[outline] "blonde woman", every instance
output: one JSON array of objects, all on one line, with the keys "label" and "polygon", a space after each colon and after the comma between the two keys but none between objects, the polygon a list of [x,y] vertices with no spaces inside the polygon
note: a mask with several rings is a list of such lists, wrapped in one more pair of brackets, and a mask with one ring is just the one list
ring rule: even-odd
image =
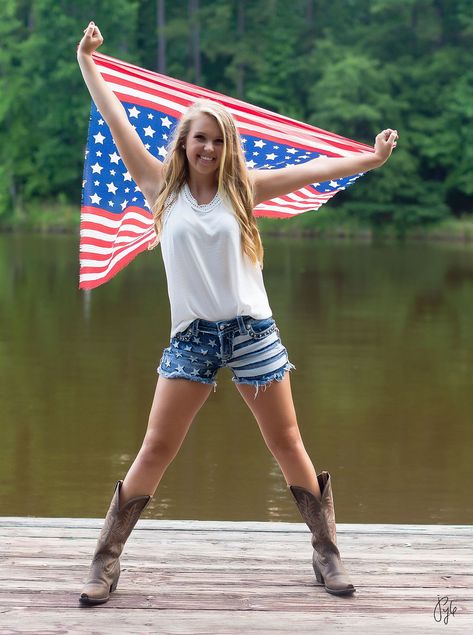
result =
[{"label": "blonde woman", "polygon": [[153,209],[167,277],[172,321],[170,346],[165,349],[159,367],[156,389],[142,446],[123,481],[117,483],[80,600],[85,606],[105,603],[116,588],[120,573],[120,554],[141,513],[153,495],[165,471],[177,453],[196,414],[212,392],[218,368],[229,367],[238,390],[255,417],[267,445],[279,465],[302,516],[312,533],[313,565],[316,578],[331,594],[348,595],[355,591],[340,558],[336,544],[335,523],[330,475],[325,471],[318,475],[305,449],[297,423],[288,371],[293,369],[279,335],[266,294],[262,274],[263,247],[252,210],[259,203],[288,193],[312,183],[340,178],[379,167],[388,159],[397,140],[397,131],[386,129],[376,137],[374,153],[350,158],[317,159],[301,165],[271,171],[247,169],[234,119],[224,107],[209,100],[199,100],[184,113],[176,129],[164,165],[149,153],[128,120],[124,108],[102,78],[93,61],[92,54],[104,41],[98,28],[92,21],[85,30],[77,52],[78,62],[92,98],[110,128],[124,164]]}]

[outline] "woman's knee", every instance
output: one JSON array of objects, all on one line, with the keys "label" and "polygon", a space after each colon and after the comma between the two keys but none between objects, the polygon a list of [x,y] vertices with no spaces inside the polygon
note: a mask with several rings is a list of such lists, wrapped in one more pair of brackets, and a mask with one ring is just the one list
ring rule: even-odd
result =
[{"label": "woman's knee", "polygon": [[274,437],[268,439],[267,442],[268,447],[272,454],[276,457],[292,455],[297,455],[305,451],[304,445],[298,432],[288,432],[286,433],[280,433]]},{"label": "woman's knee", "polygon": [[141,460],[151,465],[162,464],[169,464],[176,455],[180,445],[172,439],[163,437],[158,435],[146,435],[139,453]]}]

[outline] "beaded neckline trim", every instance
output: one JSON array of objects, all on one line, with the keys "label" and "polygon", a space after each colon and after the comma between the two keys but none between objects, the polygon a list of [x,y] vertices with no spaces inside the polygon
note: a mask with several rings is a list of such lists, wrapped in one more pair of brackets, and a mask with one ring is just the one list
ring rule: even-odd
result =
[{"label": "beaded neckline trim", "polygon": [[191,207],[195,211],[199,213],[207,213],[211,211],[217,207],[221,202],[221,200],[218,191],[215,195],[213,199],[209,203],[205,204],[198,204],[193,196],[187,183],[186,182],[183,189],[184,197],[186,201]]}]

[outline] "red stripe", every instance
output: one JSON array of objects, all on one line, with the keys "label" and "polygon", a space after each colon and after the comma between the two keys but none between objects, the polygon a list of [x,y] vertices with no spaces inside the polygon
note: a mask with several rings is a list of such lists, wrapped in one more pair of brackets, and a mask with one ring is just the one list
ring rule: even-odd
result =
[{"label": "red stripe", "polygon": [[160,90],[148,87],[120,78],[109,76],[111,81],[157,96],[166,95],[167,99],[186,105],[193,99],[203,96],[207,96],[227,106],[238,110],[241,118],[250,120],[256,114],[278,126],[285,125],[289,127],[292,134],[296,128],[301,132],[308,132],[330,138],[329,142],[341,148],[363,151],[373,151],[372,147],[360,142],[354,141],[339,135],[273,112],[221,94],[211,90],[200,87],[156,73],[145,72],[137,66],[97,53],[93,55],[98,65],[110,68],[138,79],[144,79],[160,87],[165,90],[170,88],[178,91],[185,95],[184,99],[174,96],[168,96]]},{"label": "red stripe", "polygon": [[104,209],[103,208],[93,207],[86,205],[81,206],[81,211],[86,213],[90,213],[95,215],[99,215],[110,220],[116,221],[117,220],[122,220],[124,216],[126,216],[129,211],[134,212],[143,216],[146,218],[152,218],[152,213],[145,209],[140,207],[134,206],[129,206],[124,210],[120,212],[114,213]]},{"label": "red stripe", "polygon": [[[121,253],[130,248],[133,243],[129,243],[119,246],[112,246],[107,254],[100,254],[93,252],[88,252],[82,249],[91,245],[108,247],[105,245],[96,245],[96,242],[88,241],[81,245],[80,258],[81,263],[85,260],[92,260],[96,261],[98,265],[104,263],[108,264],[117,256]],[[98,272],[101,270],[87,265],[90,270],[89,272],[94,271]],[[84,273],[83,268],[81,265],[81,273]],[[151,235],[148,240],[154,240]],[[144,236],[140,236],[140,240],[144,238]],[[101,269],[106,270],[106,266]]]},{"label": "red stripe", "polygon": [[[79,289],[92,289],[108,281],[129,263],[138,254],[147,249],[147,243],[138,247],[124,258],[117,262],[107,274],[102,276],[99,274],[97,278],[93,280],[84,281],[80,282]],[[87,271],[87,267],[80,270],[82,274],[94,272],[95,274],[95,270]]]},{"label": "red stripe", "polygon": [[[103,76],[107,81],[138,90],[142,93],[152,95],[160,99],[166,99],[187,106],[198,97],[206,96],[236,110],[235,118],[242,123],[244,129],[244,122],[251,122],[256,113],[269,123],[270,128],[277,128],[279,133],[284,132],[290,135],[296,133],[307,137],[307,132],[312,136],[327,137],[326,142],[340,149],[359,152],[368,151],[373,152],[373,147],[349,139],[342,136],[278,114],[270,111],[224,95],[154,73],[150,74],[144,73],[140,68],[100,54],[94,54],[98,66],[107,67],[126,74],[139,80],[144,79],[161,88],[146,87],[139,83],[122,78],[113,76],[103,72]],[[117,92],[121,100],[155,109],[157,105],[153,102]],[[180,111],[162,105],[162,111],[175,117],[180,117]],[[170,88],[178,91],[184,96],[169,95],[164,91]],[[277,136],[267,137],[273,141],[280,142],[281,138]],[[256,134],[249,130],[245,134]],[[261,126],[265,123],[254,122]],[[325,148],[322,152],[328,152]]]}]

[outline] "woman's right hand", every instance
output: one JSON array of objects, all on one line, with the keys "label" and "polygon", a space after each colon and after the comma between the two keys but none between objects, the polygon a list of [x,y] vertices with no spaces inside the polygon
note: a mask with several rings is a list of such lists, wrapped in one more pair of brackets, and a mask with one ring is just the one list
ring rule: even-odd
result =
[{"label": "woman's right hand", "polygon": [[83,54],[90,55],[98,48],[100,47],[103,42],[103,38],[98,27],[96,26],[94,22],[90,22],[88,26],[84,30],[84,35],[78,46],[77,55]]}]

